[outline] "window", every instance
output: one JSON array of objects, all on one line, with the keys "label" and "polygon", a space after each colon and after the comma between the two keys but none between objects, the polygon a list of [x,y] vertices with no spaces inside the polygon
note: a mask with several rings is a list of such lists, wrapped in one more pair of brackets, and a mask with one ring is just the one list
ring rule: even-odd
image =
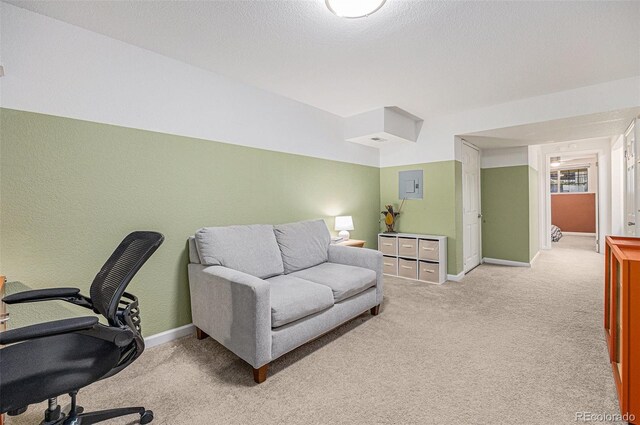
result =
[{"label": "window", "polygon": [[588,192],[588,168],[581,168],[578,169],[552,170],[550,174],[551,180],[550,189],[551,193],[573,193]]}]

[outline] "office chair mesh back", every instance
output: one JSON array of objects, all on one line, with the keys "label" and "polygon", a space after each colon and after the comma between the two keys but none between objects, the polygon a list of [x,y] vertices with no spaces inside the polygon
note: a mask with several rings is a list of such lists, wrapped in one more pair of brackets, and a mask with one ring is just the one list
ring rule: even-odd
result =
[{"label": "office chair mesh back", "polygon": [[106,317],[112,325],[116,323],[116,316],[121,298],[129,282],[146,261],[160,245],[164,238],[159,232],[138,231],[130,234],[123,240],[110,257],[96,276],[90,288],[90,296],[95,310]]}]

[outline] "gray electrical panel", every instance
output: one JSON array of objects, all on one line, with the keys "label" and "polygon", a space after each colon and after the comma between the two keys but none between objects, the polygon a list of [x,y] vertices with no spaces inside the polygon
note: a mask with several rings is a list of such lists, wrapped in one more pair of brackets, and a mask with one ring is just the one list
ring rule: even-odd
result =
[{"label": "gray electrical panel", "polygon": [[408,171],[399,171],[399,199],[423,199],[423,170],[412,170]]}]

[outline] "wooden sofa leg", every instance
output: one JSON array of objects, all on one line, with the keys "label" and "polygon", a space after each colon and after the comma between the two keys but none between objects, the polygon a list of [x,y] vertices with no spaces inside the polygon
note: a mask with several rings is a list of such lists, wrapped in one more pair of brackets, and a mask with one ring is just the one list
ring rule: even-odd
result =
[{"label": "wooden sofa leg", "polygon": [[200,340],[207,338],[209,335],[197,327],[195,327],[196,333],[196,337],[199,341]]},{"label": "wooden sofa leg", "polygon": [[379,304],[370,309],[371,315],[376,316],[379,314],[380,308],[380,304]]},{"label": "wooden sofa leg", "polygon": [[257,369],[253,368],[253,377],[255,382],[258,383],[262,383],[267,379],[267,375],[268,369],[269,364],[266,364],[261,367]]}]

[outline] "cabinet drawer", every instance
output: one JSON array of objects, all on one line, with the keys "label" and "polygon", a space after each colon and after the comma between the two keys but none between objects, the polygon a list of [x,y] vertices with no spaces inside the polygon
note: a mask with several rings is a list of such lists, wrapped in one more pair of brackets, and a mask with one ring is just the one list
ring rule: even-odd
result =
[{"label": "cabinet drawer", "polygon": [[398,275],[404,277],[412,279],[417,279],[417,260],[409,260],[400,258],[399,261],[398,271]]},{"label": "cabinet drawer", "polygon": [[417,257],[417,240],[412,238],[398,238],[398,255],[400,256]]},{"label": "cabinet drawer", "polygon": [[383,273],[391,275],[395,275],[394,276],[398,274],[398,263],[397,258],[393,257],[389,257],[383,256]]},{"label": "cabinet drawer", "polygon": [[378,248],[383,254],[390,255],[397,255],[397,238],[393,237],[379,236],[378,244]]},{"label": "cabinet drawer", "polygon": [[436,283],[440,283],[439,280],[440,278],[439,273],[439,264],[430,263],[421,261],[419,264],[419,280],[424,281]]},{"label": "cabinet drawer", "polygon": [[419,258],[421,259],[435,261],[439,261],[439,241],[429,240],[425,240],[421,239],[419,242]]}]

